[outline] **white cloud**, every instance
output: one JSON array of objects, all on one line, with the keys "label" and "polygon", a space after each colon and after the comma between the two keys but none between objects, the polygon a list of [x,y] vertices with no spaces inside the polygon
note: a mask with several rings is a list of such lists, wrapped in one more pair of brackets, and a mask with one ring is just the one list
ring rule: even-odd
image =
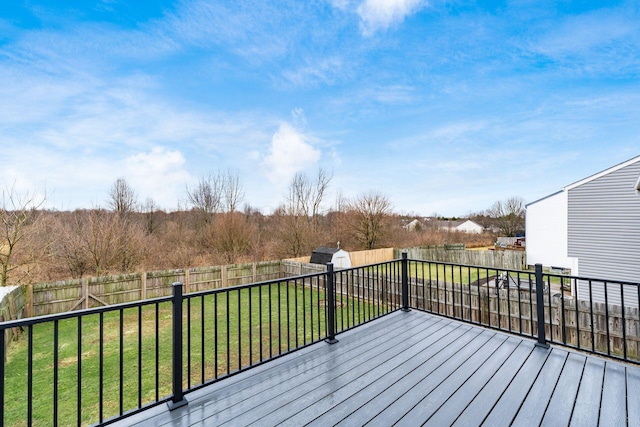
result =
[{"label": "white cloud", "polygon": [[184,191],[185,185],[190,180],[190,175],[185,169],[186,160],[179,150],[169,150],[163,147],[153,147],[150,151],[131,155],[124,160],[124,166],[127,171],[126,177],[139,196],[141,201],[147,198],[151,198],[162,207],[174,207],[176,202]]},{"label": "white cloud", "polygon": [[295,173],[308,168],[318,163],[321,156],[321,152],[309,144],[306,136],[295,129],[289,123],[282,123],[277,132],[273,135],[269,154],[265,159],[263,164],[267,169],[266,173],[270,181],[275,184],[282,183],[288,183]]},{"label": "white cloud", "polygon": [[378,30],[385,30],[390,26],[402,22],[406,16],[410,15],[416,12],[426,4],[423,0],[364,0],[356,10],[361,19],[360,26],[361,32],[366,36],[372,35]]},{"label": "white cloud", "polygon": [[346,70],[342,58],[335,56],[334,57],[324,58],[317,60],[308,60],[305,65],[293,70],[285,70],[282,74],[285,79],[293,85],[302,87],[319,85],[331,85],[349,75],[349,71]]}]

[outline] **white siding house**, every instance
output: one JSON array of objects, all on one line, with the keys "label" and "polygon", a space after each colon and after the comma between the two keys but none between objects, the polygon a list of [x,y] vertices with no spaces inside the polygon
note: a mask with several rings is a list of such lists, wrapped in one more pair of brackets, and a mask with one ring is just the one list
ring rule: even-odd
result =
[{"label": "white siding house", "polygon": [[[567,186],[561,191],[527,205],[526,225],[527,243],[526,251],[528,264],[541,263],[546,266],[570,267],[572,275],[617,281],[640,282],[640,156],[639,156]],[[600,288],[594,291],[594,299],[600,299]],[[581,289],[579,285],[577,294],[580,298]]]},{"label": "white siding house", "polygon": [[526,222],[526,254],[527,264],[532,265],[539,263],[545,266],[559,267],[565,269],[577,270],[577,260],[567,256],[568,238],[567,192],[563,190],[531,203],[527,205]]},{"label": "white siding house", "polygon": [[455,230],[467,233],[478,234],[482,233],[484,230],[482,226],[471,220],[467,220],[455,227]]}]

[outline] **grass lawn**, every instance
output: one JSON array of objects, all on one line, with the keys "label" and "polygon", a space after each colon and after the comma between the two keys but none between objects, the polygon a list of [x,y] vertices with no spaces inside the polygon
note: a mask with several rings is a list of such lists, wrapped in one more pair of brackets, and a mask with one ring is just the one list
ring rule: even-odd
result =
[{"label": "grass lawn", "polygon": [[[30,358],[28,342],[32,339],[32,406],[33,426],[48,426],[53,424],[54,398],[58,401],[57,419],[59,425],[76,425],[79,417],[82,425],[91,424],[164,398],[171,394],[171,303],[164,303],[82,317],[39,324],[25,330],[20,339],[9,346],[5,368],[5,400],[4,423],[9,426],[26,426],[28,410],[28,362]],[[206,382],[286,351],[325,338],[324,293],[305,286],[275,284],[191,298],[184,301],[183,338],[183,372],[185,388]],[[339,295],[336,315],[338,330],[366,321],[385,311],[383,306]],[[57,364],[57,382],[53,367]],[[57,347],[57,362],[53,357]],[[57,329],[57,343],[53,340]]]},{"label": "grass lawn", "polygon": [[409,262],[409,278],[425,279],[434,281],[461,284],[467,285],[475,282],[480,279],[484,279],[488,276],[490,277],[496,275],[496,270],[491,268],[489,270],[481,268],[473,268],[430,263]]}]

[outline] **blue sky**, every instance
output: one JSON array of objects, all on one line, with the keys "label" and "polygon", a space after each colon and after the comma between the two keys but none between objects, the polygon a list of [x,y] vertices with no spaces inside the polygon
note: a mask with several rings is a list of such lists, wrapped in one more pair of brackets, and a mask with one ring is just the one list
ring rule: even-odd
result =
[{"label": "blue sky", "polygon": [[517,195],[530,202],[558,190],[568,184],[640,154],[640,6],[639,2],[527,1],[318,0],[175,1],[99,0],[89,1],[17,0],[0,3],[0,186],[46,190],[49,207],[65,210],[105,205],[109,188],[118,177],[125,177],[143,200],[149,197],[166,210],[185,205],[185,188],[212,171],[237,169],[245,187],[245,202],[267,213],[284,201],[289,180],[299,170],[313,175],[319,166],[333,174],[327,208],[339,193],[348,198],[373,190],[387,195],[397,213],[459,215],[488,208],[494,201]]}]

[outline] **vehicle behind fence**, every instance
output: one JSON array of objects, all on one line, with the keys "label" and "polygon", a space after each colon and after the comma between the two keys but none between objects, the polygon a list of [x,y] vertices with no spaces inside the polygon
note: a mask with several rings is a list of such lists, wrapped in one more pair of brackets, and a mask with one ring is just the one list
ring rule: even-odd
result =
[{"label": "vehicle behind fence", "polygon": [[[558,344],[638,364],[640,285],[547,273],[539,266],[532,272],[407,259],[406,254],[402,259],[354,268],[334,271],[331,266],[321,272],[227,288],[185,293],[183,283],[174,283],[172,295],[148,300],[1,323],[0,353],[5,355],[0,364],[0,425],[73,425],[104,424],[164,403],[174,408],[187,404],[188,393],[322,340],[335,344],[339,333],[398,310],[419,310],[536,339],[539,345]],[[7,346],[7,337],[22,336]]]}]

